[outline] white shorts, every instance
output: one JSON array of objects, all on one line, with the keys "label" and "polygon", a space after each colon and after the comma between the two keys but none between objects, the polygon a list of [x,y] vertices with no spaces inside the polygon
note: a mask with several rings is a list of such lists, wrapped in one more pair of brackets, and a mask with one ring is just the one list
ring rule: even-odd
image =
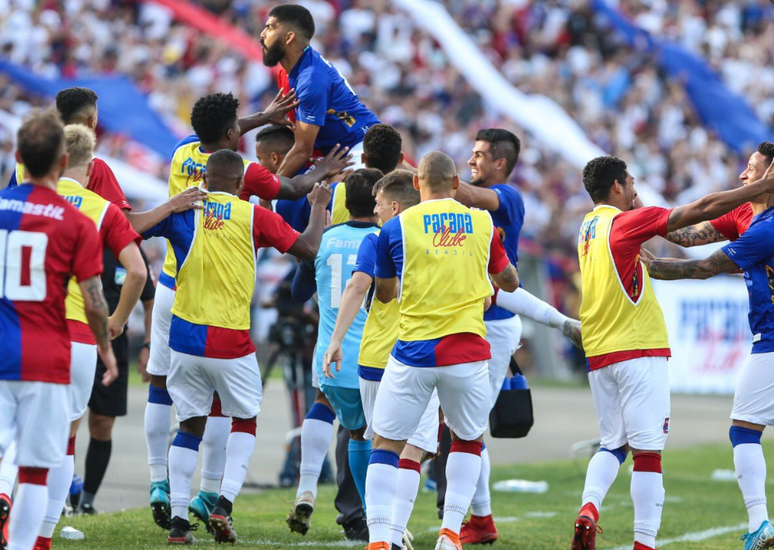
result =
[{"label": "white shorts", "polygon": [[667,357],[642,357],[621,362],[589,372],[589,379],[598,420],[602,447],[612,451],[628,443],[632,448],[644,451],[660,451],[664,449],[669,430],[670,416],[670,400]]},{"label": "white shorts", "polygon": [[98,352],[96,345],[71,342],[71,383],[69,387],[71,408],[69,419],[73,421],[80,419],[86,411],[95,381],[95,376]]},{"label": "white shorts", "polygon": [[487,360],[440,367],[416,367],[405,365],[390,356],[375,403],[373,415],[373,429],[375,433],[387,439],[398,441],[408,440],[417,430],[435,389],[445,416],[447,426],[462,440],[475,440],[486,431],[491,401],[491,392],[488,375]]},{"label": "white shorts", "polygon": [[262,385],[259,367],[255,354],[233,359],[223,359],[194,356],[171,350],[171,366],[167,380],[167,389],[175,406],[178,421],[182,422],[191,418],[209,416],[214,392],[218,392],[221,402],[223,415],[227,417],[246,419],[254,418],[260,411],[262,396]]},{"label": "white shorts", "polygon": [[510,361],[513,355],[520,346],[522,327],[521,318],[517,315],[510,319],[494,320],[485,322],[487,332],[486,339],[490,345],[492,355],[488,366],[492,397],[491,407],[493,408],[496,402],[507,374]]},{"label": "white shorts", "polygon": [[[437,391],[433,391],[432,396],[415,432],[406,442],[431,454],[436,454],[438,445],[439,417],[439,410],[440,402],[437,395]],[[373,413],[380,382],[360,379],[360,386],[361,400],[367,424],[367,428],[364,437],[368,439],[373,439],[374,433],[372,425],[373,421]]]},{"label": "white shorts", "polygon": [[70,418],[70,394],[68,385],[41,382],[11,381],[2,380],[0,384],[0,456],[2,456],[13,441],[17,443],[16,465],[24,467],[53,468],[60,465],[66,453],[69,436]]},{"label": "white shorts", "polygon": [[774,426],[774,352],[769,353],[751,354],[741,373],[735,392],[732,411],[730,417],[732,419],[767,426]]},{"label": "white shorts", "polygon": [[171,310],[174,303],[175,291],[159,283],[156,288],[152,317],[150,355],[147,370],[148,374],[159,376],[168,376],[170,371],[170,358],[169,337],[172,315]]}]

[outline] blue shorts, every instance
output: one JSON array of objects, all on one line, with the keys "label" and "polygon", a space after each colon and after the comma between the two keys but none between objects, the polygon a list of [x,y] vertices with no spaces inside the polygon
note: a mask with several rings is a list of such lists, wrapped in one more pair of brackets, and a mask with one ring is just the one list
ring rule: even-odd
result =
[{"label": "blue shorts", "polygon": [[359,389],[343,388],[335,386],[322,385],[321,389],[333,408],[339,422],[345,429],[352,430],[357,430],[367,425],[362,405]]}]

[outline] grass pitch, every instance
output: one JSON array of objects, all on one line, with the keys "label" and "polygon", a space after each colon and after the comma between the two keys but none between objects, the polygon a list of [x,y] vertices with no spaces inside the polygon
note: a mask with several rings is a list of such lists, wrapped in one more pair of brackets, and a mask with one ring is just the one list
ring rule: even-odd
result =
[{"label": "grass pitch", "polygon": [[[712,481],[712,472],[718,469],[733,470],[732,450],[730,445],[698,447],[690,450],[667,451],[663,464],[665,476],[666,499],[659,543],[660,548],[679,550],[725,550],[744,546],[737,538],[746,531],[746,512],[736,481]],[[548,481],[550,488],[546,494],[533,494],[493,492],[493,508],[501,538],[493,548],[535,550],[569,550],[574,520],[578,510],[586,463],[562,462],[493,468],[493,481],[515,478]],[[237,500],[234,517],[235,528],[240,538],[238,545],[257,549],[324,548],[363,548],[365,544],[345,542],[342,530],[335,523],[336,513],[333,504],[334,487],[321,486],[311,530],[305,537],[289,532],[284,519],[290,508],[295,493],[291,490],[276,490],[259,493],[245,493]],[[119,513],[90,517],[64,518],[58,526],[72,525],[86,533],[86,541],[66,541],[55,536],[54,547],[76,549],[129,550],[166,548],[166,534],[152,523],[149,509],[138,509]],[[633,510],[629,494],[631,462],[629,457],[604,503],[600,523],[605,532],[596,539],[599,550],[624,550],[632,547]],[[434,492],[420,492],[409,527],[415,536],[414,547],[418,550],[433,549],[440,523],[437,519]],[[201,528],[196,532],[200,546],[214,546],[211,536]],[[774,443],[766,442],[763,450],[770,459],[774,459]],[[769,470],[774,466],[774,460],[769,461]]]}]

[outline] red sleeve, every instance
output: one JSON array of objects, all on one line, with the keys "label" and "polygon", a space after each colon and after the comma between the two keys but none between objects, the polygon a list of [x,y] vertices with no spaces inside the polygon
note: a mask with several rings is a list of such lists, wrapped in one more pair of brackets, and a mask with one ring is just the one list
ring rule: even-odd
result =
[{"label": "red sleeve", "polygon": [[710,222],[717,231],[731,241],[736,241],[750,226],[752,219],[752,209],[749,203],[744,203],[735,209],[720,217]]},{"label": "red sleeve", "polygon": [[[288,74],[284,68],[280,67],[279,71],[277,73],[277,81],[278,87],[283,93],[287,93],[290,89],[289,80]],[[295,111],[290,111],[287,115],[292,122],[296,122],[296,115]]]},{"label": "red sleeve", "polygon": [[72,265],[71,272],[79,282],[101,274],[103,270],[103,260],[102,245],[100,237],[93,222],[84,215],[77,211],[76,225],[77,229],[77,240]]},{"label": "red sleeve", "polygon": [[131,207],[124,194],[110,167],[101,159],[95,157],[92,167],[92,172],[90,176],[87,188],[96,193],[109,202],[115,205],[122,210],[131,210]]},{"label": "red sleeve", "polygon": [[492,274],[500,274],[510,263],[501,240],[496,229],[493,227],[492,237],[490,247],[490,257],[489,261],[488,272]]},{"label": "red sleeve", "polygon": [[253,162],[249,164],[245,171],[245,179],[244,186],[240,199],[247,200],[253,195],[265,200],[273,200],[278,194],[280,187],[280,181],[278,177],[261,165]]},{"label": "red sleeve", "polygon": [[273,247],[282,253],[287,252],[299,237],[299,233],[286,223],[281,216],[257,205],[254,205],[253,235],[256,248]]},{"label": "red sleeve", "polygon": [[668,219],[672,210],[659,207],[645,207],[621,213],[615,217],[611,234],[611,243],[614,235],[618,242],[625,241],[637,246],[656,236],[665,236],[667,232]]},{"label": "red sleeve", "polygon": [[134,230],[124,214],[113,204],[109,204],[103,220],[100,227],[100,232],[103,240],[104,246],[110,249],[117,259],[122,250],[132,242],[136,242],[139,245],[142,241],[140,235]]}]

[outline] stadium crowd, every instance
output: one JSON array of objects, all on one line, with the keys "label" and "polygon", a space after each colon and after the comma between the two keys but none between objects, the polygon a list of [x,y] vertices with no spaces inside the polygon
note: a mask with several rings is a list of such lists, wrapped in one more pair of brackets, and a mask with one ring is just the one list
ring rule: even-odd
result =
[{"label": "stadium crowd", "polygon": [[[548,96],[559,103],[601,149],[627,160],[638,177],[672,201],[683,202],[711,191],[734,186],[743,160],[703,127],[679,82],[665,78],[647,56],[624,47],[585,2],[445,0],[450,13],[514,86],[523,92]],[[265,67],[228,50],[227,45],[173,20],[169,12],[151,3],[110,1],[57,3],[7,0],[7,9],[0,10],[0,47],[3,55],[44,74],[70,76],[97,73],[125,73],[150,94],[150,103],[175,128],[183,128],[196,98],[215,91],[232,91],[247,111],[265,103],[274,84]],[[412,159],[436,149],[449,153],[465,175],[471,140],[479,128],[500,125],[524,136],[523,131],[491,110],[455,69],[438,44],[411,19],[388,2],[340,1],[340,17],[333,4],[323,0],[304,0],[319,24],[314,42],[382,119],[402,131],[406,151]],[[767,123],[774,119],[774,70],[768,62],[774,54],[774,22],[765,18],[765,0],[730,3],[688,1],[622,2],[621,7],[644,29],[678,39],[691,50],[706,56],[731,88],[743,94]],[[529,137],[513,178],[525,195],[527,218],[524,236],[572,258],[574,235],[585,199],[578,170]],[[209,9],[257,37],[271,3],[266,0],[200,2]],[[40,102],[1,77],[0,108],[19,114]],[[122,156],[126,140],[117,136],[100,140],[101,151]],[[11,150],[8,134],[0,134],[0,167],[9,172]],[[164,180],[165,164],[160,160],[151,165]],[[146,169],[149,155],[141,156]],[[550,226],[561,231],[543,231]]]}]

